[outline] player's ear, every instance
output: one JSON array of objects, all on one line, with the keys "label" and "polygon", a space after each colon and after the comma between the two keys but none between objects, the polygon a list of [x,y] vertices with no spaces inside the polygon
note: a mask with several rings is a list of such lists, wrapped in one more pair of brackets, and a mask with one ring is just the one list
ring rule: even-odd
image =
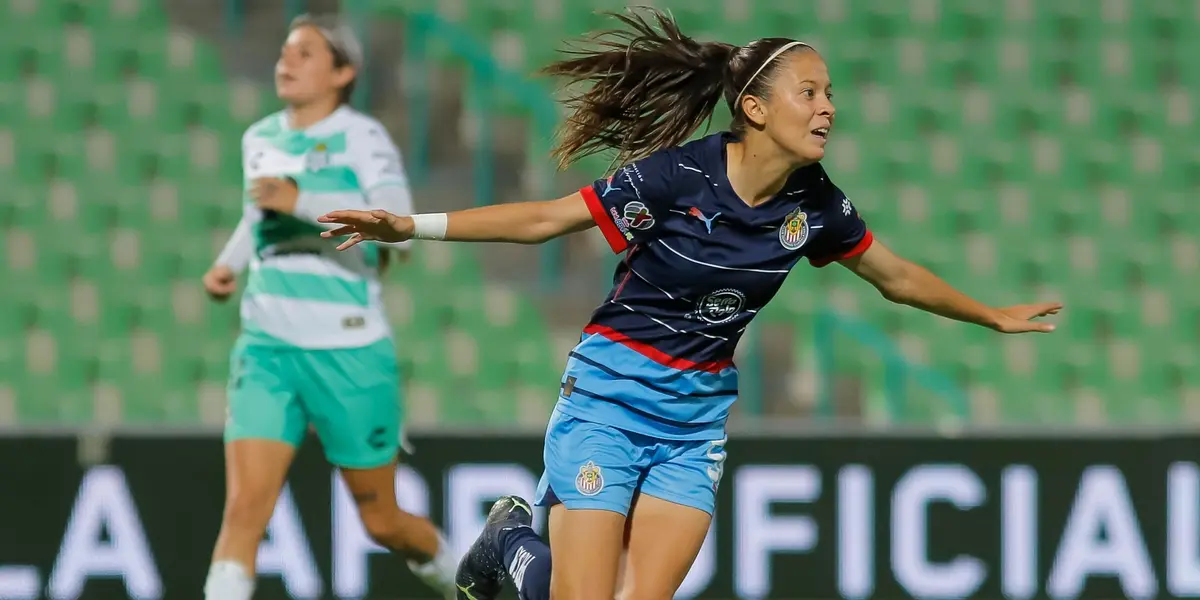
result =
[{"label": "player's ear", "polygon": [[756,96],[746,95],[741,99],[741,107],[746,119],[749,123],[760,127],[765,125],[767,114],[766,102],[762,99]]},{"label": "player's ear", "polygon": [[336,87],[340,88],[344,88],[354,81],[357,75],[356,69],[352,66],[348,65],[343,66],[337,67],[336,66],[333,80]]}]

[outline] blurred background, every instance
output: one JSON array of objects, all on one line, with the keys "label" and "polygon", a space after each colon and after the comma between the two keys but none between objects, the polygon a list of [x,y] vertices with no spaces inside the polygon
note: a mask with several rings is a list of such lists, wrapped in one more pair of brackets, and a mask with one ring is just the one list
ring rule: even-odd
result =
[{"label": "blurred background", "polygon": [[[1028,570],[1008,570],[984,597],[1037,597],[1073,497],[1122,498],[1113,487],[1087,487],[1092,466],[1118,464],[1135,481],[1132,510],[1165,520],[1163,506],[1194,486],[1198,471],[1165,472],[1194,454],[1195,443],[1133,442],[1118,436],[1146,425],[1156,431],[1200,421],[1200,136],[1200,0],[654,0],[696,37],[743,44],[766,35],[799,38],[820,49],[836,85],[837,124],[825,166],[882,241],[993,306],[1055,299],[1067,303],[1054,335],[1007,337],[889,304],[845,269],[798,269],[740,346],[742,392],[732,423],[750,441],[731,447],[730,474],[755,461],[815,460],[840,511],[878,507],[879,547],[887,545],[888,501],[851,502],[852,492],[888,494],[910,467],[964,460],[969,471],[935,471],[941,483],[977,476],[986,497],[1004,488],[1006,518],[1044,508],[1046,542]],[[271,73],[290,18],[302,12],[338,12],[358,29],[369,50],[353,104],[385,123],[402,149],[419,211],[437,212],[493,203],[560,197],[607,173],[606,155],[557,173],[548,154],[561,113],[550,82],[533,76],[568,38],[608,24],[596,11],[624,7],[609,0],[0,0],[0,433],[0,490],[39,490],[45,494],[0,494],[0,561],[32,567],[0,567],[0,598],[40,598],[42,574],[54,573],[45,597],[77,598],[62,557],[90,546],[70,545],[71,516],[91,499],[127,485],[140,510],[169,595],[128,545],[88,576],[113,579],[81,597],[191,597],[199,590],[221,507],[220,441],[230,349],[239,327],[237,305],[209,303],[199,282],[243,211],[240,137],[247,126],[278,108]],[[565,355],[610,284],[614,260],[595,231],[536,247],[418,243],[409,262],[388,272],[385,295],[404,363],[409,429],[428,450],[413,461],[427,510],[463,541],[474,537],[485,498],[530,485],[540,468],[540,432],[554,403]],[[887,554],[828,550],[816,572],[830,575],[812,595],[778,583],[814,570],[781,568],[779,577],[742,579],[764,554],[741,555],[770,537],[739,537],[752,526],[739,519],[717,527],[709,597],[765,597],[775,580],[775,597],[868,597],[874,585],[833,583],[834,565],[887,566]],[[356,580],[338,578],[338,528],[329,529],[329,505],[340,506],[318,452],[305,450],[292,480],[316,556],[316,582],[334,581],[338,597],[363,597]],[[1046,425],[1059,434],[1102,428],[1119,437],[1088,445],[1068,438],[953,441],[937,432]],[[996,561],[994,506],[938,548],[953,557],[963,543],[986,545],[977,555]],[[1146,527],[1154,570],[1161,574],[1167,545],[1162,536],[1179,529],[1162,521]],[[890,597],[942,597],[898,574],[879,592]],[[1001,470],[1013,460],[1046,471],[1061,489],[1038,497],[1036,472]],[[268,583],[263,598],[324,597],[316,588]],[[877,492],[852,464],[846,481],[829,479],[847,460],[877,467]],[[461,466],[512,460],[527,474],[514,480],[511,471],[457,471]],[[758,484],[721,487],[722,517]],[[1122,579],[1092,597],[1152,597]],[[849,438],[811,444],[784,432],[829,433],[833,424]],[[916,446],[886,441],[900,430],[929,432]],[[170,515],[181,497],[195,509],[187,524]],[[414,582],[384,576],[382,589],[413,589]],[[481,493],[454,510],[452,489]],[[729,120],[723,105],[711,124],[714,132]],[[832,531],[833,508],[817,520]]]},{"label": "blurred background", "polygon": [[[992,305],[1058,299],[1067,304],[1056,335],[1006,337],[890,305],[844,269],[798,269],[740,348],[744,395],[736,408],[739,423],[832,418],[873,424],[1176,422],[1200,417],[1200,370],[1196,364],[1200,317],[1200,207],[1200,154],[1195,124],[1200,76],[1200,2],[1185,0],[659,0],[692,35],[738,43],[776,34],[814,43],[830,64],[839,116],[827,167],[883,241]],[[609,0],[5,0],[0,3],[0,233],[4,243],[0,303],[0,425],[222,424],[229,348],[238,328],[236,304],[208,304],[198,282],[241,213],[240,135],[250,123],[278,108],[270,75],[290,17],[303,11],[341,12],[368,40],[368,64],[354,104],[384,121],[402,148],[420,211],[443,211],[481,204],[558,197],[607,172],[609,156],[557,173],[547,153],[560,115],[549,82],[532,75],[570,37],[607,24],[595,11],[623,7]],[[404,357],[411,427],[544,424],[566,353],[610,282],[613,260],[594,231],[537,248],[418,243],[413,261],[390,272],[386,296]],[[715,131],[729,119],[722,105],[712,125]]]}]

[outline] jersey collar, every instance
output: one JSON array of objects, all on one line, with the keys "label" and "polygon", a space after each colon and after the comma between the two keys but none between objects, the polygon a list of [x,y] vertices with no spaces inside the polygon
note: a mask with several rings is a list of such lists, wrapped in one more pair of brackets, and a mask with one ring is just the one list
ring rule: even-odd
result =
[{"label": "jersey collar", "polygon": [[712,145],[707,149],[713,165],[717,167],[714,177],[717,181],[717,195],[725,208],[739,215],[742,220],[754,225],[773,222],[782,218],[799,206],[803,199],[815,193],[820,182],[818,174],[823,173],[819,163],[794,171],[780,192],[770,199],[754,207],[749,206],[734,192],[727,173],[728,163],[727,145],[737,139],[729,132],[722,132],[711,137]]},{"label": "jersey collar", "polygon": [[304,129],[295,129],[291,128],[288,122],[288,113],[287,109],[280,112],[280,124],[284,132],[299,132],[311,135],[320,135],[324,133],[327,128],[350,109],[344,103],[327,116],[321,120]]}]

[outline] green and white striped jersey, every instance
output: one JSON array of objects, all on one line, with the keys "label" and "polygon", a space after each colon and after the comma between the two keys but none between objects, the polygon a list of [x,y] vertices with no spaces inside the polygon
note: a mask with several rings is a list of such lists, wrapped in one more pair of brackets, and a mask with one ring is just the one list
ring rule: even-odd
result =
[{"label": "green and white striped jersey", "polygon": [[401,159],[385,128],[376,120],[344,105],[325,119],[304,130],[289,129],[285,112],[273,114],[252,125],[243,136],[243,172],[246,191],[254,180],[265,177],[290,177],[296,181],[301,193],[292,216],[259,209],[247,193],[243,195],[243,219],[217,262],[238,271],[250,267],[241,305],[242,333],[254,343],[286,345],[309,349],[364,347],[392,334],[382,306],[381,287],[378,277],[381,246],[365,242],[343,252],[336,251],[337,241],[318,236],[326,227],[315,219],[330,210],[379,208],[400,214],[412,213],[411,197]]}]

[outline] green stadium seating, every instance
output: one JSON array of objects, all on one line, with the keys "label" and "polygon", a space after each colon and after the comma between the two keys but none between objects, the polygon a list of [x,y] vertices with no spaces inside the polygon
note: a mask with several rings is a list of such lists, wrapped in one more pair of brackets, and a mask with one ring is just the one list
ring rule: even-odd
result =
[{"label": "green stadium seating", "polygon": [[[224,408],[213,409],[212,393],[224,388],[230,346],[238,328],[236,303],[211,305],[196,284],[241,213],[240,133],[265,111],[264,92],[227,80],[213,45],[171,27],[157,2],[5,2],[0,20],[0,177],[7,199],[0,209],[0,232],[8,245],[1,273],[15,290],[0,302],[0,400],[15,408],[18,423],[145,423],[221,421]],[[528,323],[504,315],[495,323],[483,299],[480,274],[469,253],[443,245],[420,253],[410,267],[395,267],[394,291],[412,303],[397,324],[401,336],[414,337],[434,351],[404,358],[415,387],[433,391],[418,398],[436,421],[467,423],[508,418],[517,394],[516,363],[503,336]],[[480,298],[476,303],[453,306],[453,298]],[[547,355],[526,351],[526,360],[552,360]],[[554,394],[543,393],[543,414]],[[546,382],[546,371],[544,367],[531,370]],[[529,331],[545,331],[537,320]]]},{"label": "green stadium seating", "polygon": [[[928,362],[960,379],[976,398],[993,389],[1002,399],[998,418],[1015,421],[1073,422],[1096,397],[1101,419],[1167,421],[1180,418],[1183,396],[1195,393],[1194,377],[1174,354],[1194,345],[1197,331],[1179,326],[1196,310],[1194,286],[1173,259],[1196,262],[1196,247],[1171,245],[1172,232],[1187,230],[1200,210],[1179,203],[1197,184],[1187,176],[1193,124],[1183,106],[1192,104],[1196,87],[1171,88],[1154,74],[1177,62],[1181,67],[1198,25],[1196,14],[1179,10],[1180,3],[1155,3],[1156,10],[1107,15],[1088,2],[1035,4],[1028,20],[1013,18],[1003,3],[962,1],[937,3],[901,2],[787,3],[805,18],[797,19],[769,3],[753,3],[755,11],[796,27],[790,36],[819,41],[840,90],[838,132],[829,162],[832,171],[866,216],[879,237],[971,293],[992,300],[1030,301],[1044,291],[1067,302],[1059,335],[1001,342],[921,314],[900,315],[892,333],[924,340]],[[770,319],[805,321],[812,312],[811,278],[794,276],[782,293],[787,312],[771,312]],[[896,311],[867,291],[855,290],[869,322],[886,322]],[[872,382],[882,377],[858,352],[837,355],[838,364]],[[1127,95],[1106,93],[1114,86],[1140,91]],[[1078,87],[1058,89],[1069,78]],[[942,9],[925,15],[928,5]]]},{"label": "green stadium seating", "polygon": [[[1016,422],[1170,422],[1195,415],[1200,402],[1200,288],[1199,151],[1196,146],[1196,98],[1200,91],[1200,15],[1171,0],[1097,3],[1090,0],[1035,2],[880,0],[673,0],[654,3],[670,10],[687,32],[740,43],[775,34],[816,43],[836,80],[839,125],[827,166],[884,241],[972,294],[1000,304],[1055,298],[1067,303],[1056,335],[1010,338],[889,305],[866,286],[832,269],[794,274],[762,320],[794,330],[797,372],[816,350],[808,326],[828,307],[875,325],[898,342],[909,361],[930,365],[962,386],[979,420]],[[196,282],[240,215],[240,135],[269,105],[270,91],[228,79],[214,43],[172,27],[158,2],[18,0],[0,4],[0,215],[1,273],[10,290],[0,298],[0,422],[219,423],[229,346],[239,327],[235,306],[208,304]],[[387,302],[402,343],[410,415],[416,423],[541,423],[551,402],[564,359],[530,300],[487,283],[469,248],[427,244],[387,279]],[[373,10],[391,18],[426,9],[467,30],[505,67],[527,75],[553,58],[562,38],[609,24],[594,12],[623,8],[616,0],[474,0],[452,3],[375,0]],[[892,384],[883,361],[860,344],[837,333],[831,375],[863,381],[866,417],[938,422],[948,405],[914,380]],[[517,114],[528,108],[500,97],[488,109]],[[453,61],[453,54],[434,48],[431,58]]]}]

